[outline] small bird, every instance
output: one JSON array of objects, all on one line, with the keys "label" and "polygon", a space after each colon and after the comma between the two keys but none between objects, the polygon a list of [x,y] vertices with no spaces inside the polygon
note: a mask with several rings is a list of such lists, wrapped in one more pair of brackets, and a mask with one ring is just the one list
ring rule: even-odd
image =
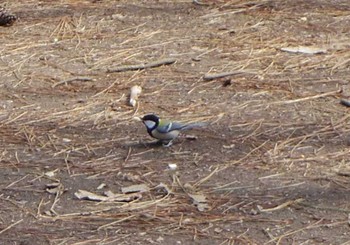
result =
[{"label": "small bird", "polygon": [[147,114],[141,118],[142,122],[143,122],[147,129],[147,131],[151,137],[158,139],[164,146],[168,147],[172,145],[172,141],[176,138],[177,138],[180,132],[186,130],[192,129],[193,128],[202,127],[206,125],[205,123],[196,123],[182,124],[177,122],[173,122],[161,119],[156,115],[154,114]]}]

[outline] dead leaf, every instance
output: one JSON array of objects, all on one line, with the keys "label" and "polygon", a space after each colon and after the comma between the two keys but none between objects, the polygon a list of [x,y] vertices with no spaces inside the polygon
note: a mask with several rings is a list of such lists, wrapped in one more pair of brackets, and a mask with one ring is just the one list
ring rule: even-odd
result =
[{"label": "dead leaf", "polygon": [[142,92],[142,88],[140,86],[136,85],[131,88],[130,97],[129,104],[134,107],[136,106],[137,101],[138,97],[141,93]]},{"label": "dead leaf", "polygon": [[111,191],[106,191],[104,194],[108,197],[108,201],[126,202],[134,201],[135,200],[143,198],[141,197],[143,196],[139,193],[123,194],[116,194]]},{"label": "dead leaf", "polygon": [[106,187],[107,185],[105,183],[101,183],[97,188],[97,190],[100,190]]},{"label": "dead leaf", "polygon": [[108,197],[100,195],[90,192],[83,190],[79,190],[73,194],[79,199],[82,200],[82,199],[85,200],[100,201],[104,201],[108,200]]},{"label": "dead leaf", "polygon": [[297,46],[295,47],[291,47],[281,48],[282,51],[294,53],[314,54],[322,54],[327,52],[327,49],[322,48],[318,47],[306,46]]},{"label": "dead leaf", "polygon": [[106,195],[101,195],[93,193],[88,191],[82,190],[77,190],[79,191],[74,193],[74,194],[78,199],[83,200],[99,201],[103,201],[108,202],[106,201],[113,202],[129,202],[137,199],[141,199],[142,197],[143,196],[139,193],[125,194],[116,194],[111,191],[106,191],[104,194]]},{"label": "dead leaf", "polygon": [[46,192],[51,193],[49,194],[53,194],[57,195],[55,194],[61,195],[65,190],[63,185],[61,184],[63,183],[58,182],[54,182],[52,183],[46,184]]},{"label": "dead leaf", "polygon": [[192,199],[193,203],[197,208],[200,212],[202,212],[210,208],[207,202],[206,197],[202,194],[196,193],[198,194],[191,194],[187,193]]},{"label": "dead leaf", "polygon": [[161,183],[154,188],[156,190],[157,194],[161,194],[165,196],[172,193],[171,189],[165,184],[163,183]]},{"label": "dead leaf", "polygon": [[138,192],[142,193],[143,192],[147,192],[149,191],[149,187],[147,185],[143,184],[138,184],[140,185],[134,185],[126,187],[122,187],[121,189],[122,193],[133,193]]}]

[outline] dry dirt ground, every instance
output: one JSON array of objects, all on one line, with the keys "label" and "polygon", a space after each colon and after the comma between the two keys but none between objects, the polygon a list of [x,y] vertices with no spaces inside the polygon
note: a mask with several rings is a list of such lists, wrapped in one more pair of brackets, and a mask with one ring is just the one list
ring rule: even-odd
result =
[{"label": "dry dirt ground", "polygon": [[[99,1],[68,0],[52,1],[19,0],[2,3],[20,18],[13,26],[0,28],[0,105],[0,189],[0,244],[350,244],[350,190],[349,109],[338,102],[349,96],[350,56],[350,2],[346,0],[203,1],[204,5],[193,4],[191,0]],[[209,126],[185,133],[198,138],[190,140],[185,134],[170,148],[153,145],[143,125],[132,118],[151,112],[177,121],[206,121]],[[152,68],[110,73],[111,68],[155,62],[164,59],[176,59],[175,63]],[[129,91],[134,84],[144,88],[135,109],[127,104]],[[231,76],[210,80],[207,76],[233,71]],[[177,164],[177,169],[169,169],[169,164]],[[87,197],[79,199],[79,195],[87,193]],[[136,189],[129,193],[127,186]]]}]

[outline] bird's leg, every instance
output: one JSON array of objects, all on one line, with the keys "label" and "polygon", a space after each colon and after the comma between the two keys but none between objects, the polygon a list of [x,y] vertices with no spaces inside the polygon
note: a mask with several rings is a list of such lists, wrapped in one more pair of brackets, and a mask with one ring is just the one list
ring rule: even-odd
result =
[{"label": "bird's leg", "polygon": [[169,147],[173,144],[173,140],[171,140],[167,142],[163,142],[163,147]]}]

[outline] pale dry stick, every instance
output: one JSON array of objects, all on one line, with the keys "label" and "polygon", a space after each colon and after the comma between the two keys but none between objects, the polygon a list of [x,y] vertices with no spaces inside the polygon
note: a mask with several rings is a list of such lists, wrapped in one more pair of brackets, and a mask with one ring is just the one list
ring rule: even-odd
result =
[{"label": "pale dry stick", "polygon": [[[108,92],[108,90],[110,90],[115,84],[119,82],[119,81],[117,78],[113,83],[103,90],[92,96],[92,98],[96,97],[100,95]],[[128,79],[128,82],[122,84],[125,86],[131,82],[132,82],[134,78],[142,72],[141,70],[137,70],[131,77],[131,78]],[[114,101],[114,103],[116,103],[120,101],[124,98],[125,94],[122,94],[122,97],[117,100]]]},{"label": "pale dry stick", "polygon": [[270,175],[261,177],[257,178],[260,180],[266,179],[273,178],[281,176],[284,176],[286,174],[284,173],[279,173]]},{"label": "pale dry stick", "polygon": [[15,121],[22,117],[22,116],[27,114],[29,112],[27,111],[26,111],[22,113],[16,117],[8,121],[2,123],[5,125],[10,124]]},{"label": "pale dry stick", "polygon": [[346,59],[346,60],[341,62],[337,64],[331,68],[331,75],[333,75],[333,71],[337,68],[341,66],[345,65],[350,62],[350,59]]},{"label": "pale dry stick", "polygon": [[44,215],[40,214],[40,218],[46,218],[54,221],[59,220],[66,220],[84,217],[84,216],[88,216],[91,218],[99,217],[100,218],[99,216],[91,216],[94,215],[98,215],[98,214],[114,210],[119,208],[119,206],[112,206],[114,207],[110,207],[103,209],[91,211],[82,212],[72,213],[61,214],[55,217]]},{"label": "pale dry stick", "polygon": [[64,84],[67,85],[67,84],[72,82],[75,81],[93,81],[93,79],[89,77],[75,77],[61,81],[58,82],[52,85],[51,87],[54,88],[57,86]]},{"label": "pale dry stick", "polygon": [[303,202],[298,203],[298,205],[311,208],[318,210],[334,211],[341,212],[349,214],[350,213],[350,209],[345,209],[333,207],[326,207],[316,206],[312,204],[308,203],[307,203],[303,201]]},{"label": "pale dry stick", "polygon": [[110,155],[108,156],[102,157],[95,159],[87,161],[81,163],[81,165],[88,165],[88,164],[102,162],[110,160],[118,160],[122,159],[121,155],[120,157],[117,157],[117,155]]},{"label": "pale dry stick", "polygon": [[4,188],[2,189],[5,189],[9,188],[14,185],[28,177],[30,175],[25,175],[25,176],[18,180],[11,183]]},{"label": "pale dry stick", "polygon": [[216,187],[212,188],[213,190],[222,189],[234,184],[238,184],[240,182],[238,181],[234,181],[220,186],[214,186]]},{"label": "pale dry stick", "polygon": [[271,141],[269,140],[267,140],[260,145],[252,150],[243,157],[238,160],[234,161],[224,164],[224,166],[217,171],[220,171],[225,170],[227,168],[231,166],[239,164],[241,162],[247,158],[255,152],[261,148],[267,143]]},{"label": "pale dry stick", "polygon": [[[290,155],[293,155],[295,150],[304,142],[308,139],[306,138],[301,139],[296,145],[295,143],[295,147],[294,145],[291,151],[290,150]],[[294,130],[293,134],[295,132]]]},{"label": "pale dry stick", "polygon": [[53,43],[50,43],[52,44],[46,42],[40,43],[36,43],[38,42],[34,43],[30,45],[25,44],[23,47],[20,47],[10,51],[14,52],[12,53],[17,52],[18,52],[18,51],[32,48],[47,47],[51,45],[52,46],[57,45]]},{"label": "pale dry stick", "polygon": [[198,187],[202,184],[208,180],[217,172],[218,172],[219,168],[220,167],[216,167],[210,174],[197,182],[192,186],[194,187]]},{"label": "pale dry stick", "polygon": [[261,212],[271,212],[279,210],[285,208],[294,204],[296,204],[301,202],[305,199],[300,198],[299,199],[293,200],[288,201],[277,206],[272,208],[269,208],[265,209],[259,206],[258,205],[258,210]]},{"label": "pale dry stick", "polygon": [[[134,48],[130,48],[123,51],[125,52],[118,54],[118,56],[122,54],[125,54],[131,51],[136,50],[140,50],[148,48],[157,47],[164,45],[169,44],[175,41],[167,41],[165,42],[156,44],[148,45],[140,47]],[[101,62],[100,61],[95,63],[91,69],[95,68],[97,66],[101,63],[105,62],[107,60],[109,60],[109,58],[108,58],[104,60],[101,60]],[[177,42],[181,41],[185,41],[188,39],[184,39],[180,40],[176,40]],[[114,59],[116,57],[115,55]]]},{"label": "pale dry stick", "polygon": [[44,201],[44,200],[42,197],[41,199],[38,206],[37,211],[37,217],[40,217],[41,213],[41,207]]},{"label": "pale dry stick", "polygon": [[[17,162],[17,164],[20,164],[21,163],[18,156],[18,151],[16,151],[15,154],[15,158]],[[19,169],[11,160],[10,164],[19,171]]]},{"label": "pale dry stick", "polygon": [[323,221],[323,219],[321,219],[311,224],[306,227],[302,228],[289,232],[286,233],[278,237],[276,237],[265,243],[264,245],[272,243],[277,241],[277,244],[280,244],[281,240],[284,238],[297,233],[302,231],[318,227],[317,225]]},{"label": "pale dry stick", "polygon": [[69,155],[69,153],[67,153],[64,158],[64,160],[69,177],[70,175],[71,177],[71,172],[69,164],[69,159],[68,161]]},{"label": "pale dry stick", "polygon": [[148,207],[160,205],[162,201],[166,200],[170,195],[172,193],[167,193],[164,197],[157,200],[147,201],[139,203],[134,202],[128,203],[120,207],[121,211],[123,209],[126,211],[134,211],[140,209],[148,208]]},{"label": "pale dry stick", "polygon": [[347,241],[339,245],[350,245],[350,240]]},{"label": "pale dry stick", "polygon": [[218,49],[217,47],[206,51],[203,53],[202,53],[195,57],[195,59],[199,59],[203,56],[214,51]]},{"label": "pale dry stick", "polygon": [[[86,245],[95,244],[101,244],[105,245],[114,244],[119,244],[121,245],[126,244],[128,243],[124,241],[129,241],[125,238],[127,238],[133,235],[131,232],[131,234],[123,235],[125,236],[121,236],[117,233],[119,233],[120,229],[116,231],[113,232],[116,234],[118,234],[117,236],[110,238],[107,237],[102,240],[103,241],[99,240],[99,243],[89,243]],[[70,244],[73,245],[81,245],[79,244]],[[124,242],[122,242],[123,240]]]},{"label": "pale dry stick", "polygon": [[303,141],[304,141],[308,138],[316,135],[320,133],[325,132],[330,129],[333,128],[333,130],[334,130],[342,126],[342,124],[340,124],[346,120],[346,119],[350,118],[350,114],[348,114],[346,115],[335,123],[336,126],[330,125],[331,126],[327,126],[321,129],[309,134],[289,139],[280,143],[281,144],[276,143],[276,145],[274,151],[277,151],[277,149],[284,146],[289,143],[299,139]]},{"label": "pale dry stick", "polygon": [[258,187],[255,185],[249,185],[247,186],[242,186],[232,187],[220,188],[222,187],[212,189],[211,191],[207,191],[210,193],[221,192],[227,192],[231,193],[232,191],[246,189],[246,190],[256,188]]},{"label": "pale dry stick", "polygon": [[256,134],[261,127],[263,123],[264,119],[260,119],[262,120],[258,120],[258,121],[253,123],[252,125],[254,125],[258,124],[258,126],[256,129],[255,128],[253,132],[243,138],[243,142],[253,136],[256,135]]},{"label": "pale dry stick", "polygon": [[138,216],[139,215],[130,215],[130,216],[120,219],[119,219],[115,221],[101,226],[96,229],[99,230],[106,228],[115,224],[121,223],[123,222],[131,219]]},{"label": "pale dry stick", "polygon": [[138,28],[143,26],[147,24],[147,22],[145,22],[141,24],[140,25],[128,28],[118,31],[117,33],[121,33],[134,29],[138,29]]},{"label": "pale dry stick", "polygon": [[23,125],[28,125],[28,124],[41,122],[50,119],[54,119],[54,118],[62,115],[76,112],[81,111],[87,111],[88,108],[95,107],[99,105],[101,105],[105,103],[103,102],[95,102],[88,105],[74,108],[69,110],[61,111],[53,113],[48,116],[42,118],[29,121],[23,123]]},{"label": "pale dry stick", "polygon": [[116,54],[117,55],[109,56],[111,55],[109,52],[108,58],[102,59],[93,64],[90,68],[91,70],[97,68],[101,65],[111,60],[113,60],[120,57],[121,56],[125,54],[128,54],[131,49],[129,49],[127,50],[123,51]]},{"label": "pale dry stick", "polygon": [[204,3],[199,0],[192,0],[192,3],[200,6],[208,6],[211,4],[207,3]]},{"label": "pale dry stick", "polygon": [[217,83],[217,81],[213,80],[215,81],[213,81],[206,83],[202,83],[196,86],[195,86],[188,92],[186,93],[190,94],[196,89],[202,87],[207,86],[211,84]]},{"label": "pale dry stick", "polygon": [[[108,244],[106,243],[101,243],[101,239],[89,239],[91,240],[87,240],[79,242],[71,243],[71,245],[83,245],[98,244]],[[68,242],[71,238],[72,240],[72,236],[70,239],[66,239],[62,242],[59,244],[69,244]]]},{"label": "pale dry stick", "polygon": [[212,18],[212,19],[216,17],[219,17],[225,15],[231,14],[235,14],[248,11],[248,9],[246,8],[242,8],[244,9],[241,9],[229,12],[217,13],[213,14],[209,14],[199,17],[202,18]]},{"label": "pale dry stick", "polygon": [[[119,82],[119,79],[116,79],[112,84],[105,89],[99,92],[92,96],[92,98],[96,97],[107,92],[109,91],[107,90],[110,90],[115,84]],[[120,98],[121,100],[124,96],[124,94],[121,95],[123,96]]]},{"label": "pale dry stick", "polygon": [[209,73],[204,75],[203,78],[204,80],[208,81],[225,77],[230,76],[241,74],[257,75],[258,74],[257,72],[249,71],[245,70],[247,71],[241,70],[240,72],[239,70],[237,71],[226,72],[220,73]]},{"label": "pale dry stick", "polygon": [[340,89],[337,90],[328,92],[315,95],[292,100],[281,101],[277,101],[269,103],[269,105],[275,105],[286,104],[290,104],[302,102],[311,100],[316,99],[333,95],[335,95],[342,92],[342,90]]},{"label": "pale dry stick", "polygon": [[175,63],[176,61],[176,59],[170,58],[165,58],[167,59],[163,59],[156,61],[144,64],[136,65],[131,65],[121,66],[113,68],[107,68],[107,72],[120,72],[137,70],[141,70],[149,68],[153,68],[165,65],[169,65]]},{"label": "pale dry stick", "polygon": [[23,222],[23,219],[20,220],[10,225],[4,229],[0,231],[0,235],[8,230],[22,222]]},{"label": "pale dry stick", "polygon": [[325,162],[330,160],[331,159],[336,159],[337,157],[348,156],[350,152],[350,151],[346,151],[340,154],[336,154],[335,156],[333,156],[330,154],[325,154],[324,156],[320,156],[304,158],[303,157],[301,158],[288,159],[284,159],[285,162],[291,162],[295,163],[302,162],[312,162],[310,161],[319,162]]},{"label": "pale dry stick", "polygon": [[241,7],[243,8],[234,11],[226,12],[222,12],[218,13],[216,12],[212,14],[208,14],[200,17],[201,18],[211,18],[218,17],[231,14],[235,14],[249,11],[259,7],[265,4],[265,3],[269,1],[270,0],[265,1],[261,2],[263,3],[257,3],[253,6],[251,7],[247,7],[249,3],[246,3],[241,5],[237,5],[236,8]]},{"label": "pale dry stick", "polygon": [[20,66],[17,68],[17,72],[20,72],[20,70],[25,62],[26,62],[33,57],[37,55],[37,53],[35,53],[33,54],[28,57],[13,64],[10,66],[14,67],[18,65]]},{"label": "pale dry stick", "polygon": [[127,162],[129,159],[131,155],[132,149],[132,147],[129,147],[127,155],[124,160],[124,162]]},{"label": "pale dry stick", "polygon": [[121,46],[133,41],[137,41],[141,40],[144,41],[148,39],[150,39],[155,35],[159,33],[161,33],[161,31],[160,30],[156,30],[158,31],[154,31],[149,33],[142,33],[136,37],[134,37],[124,41],[125,42],[120,43]]},{"label": "pale dry stick", "polygon": [[50,211],[51,213],[56,215],[57,217],[59,215],[54,209],[57,203],[60,199],[58,197],[58,192],[55,197],[54,201],[50,209]]}]

